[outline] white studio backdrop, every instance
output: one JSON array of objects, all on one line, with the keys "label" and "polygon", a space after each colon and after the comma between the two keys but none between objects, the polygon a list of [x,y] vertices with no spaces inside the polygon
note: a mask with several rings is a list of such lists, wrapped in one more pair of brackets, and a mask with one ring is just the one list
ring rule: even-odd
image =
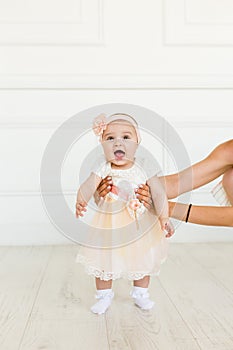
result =
[{"label": "white studio backdrop", "polygon": [[[232,138],[233,132],[233,3],[229,0],[171,0],[121,1],[105,0],[73,0],[56,2],[52,0],[33,2],[11,0],[7,2],[0,0],[0,156],[1,162],[0,185],[0,245],[64,244],[72,243],[53,227],[44,211],[39,190],[40,163],[46,146],[53,133],[66,119],[83,110],[104,103],[128,103],[140,105],[153,110],[165,118],[176,129],[188,151],[192,163],[202,159],[218,144]],[[233,240],[232,228],[202,227],[190,224],[181,224],[172,240],[177,242],[218,241]],[[216,181],[192,193],[192,203],[218,205],[209,193]],[[71,166],[63,179],[63,189],[68,201],[74,200],[75,182],[74,170]],[[158,152],[158,160],[166,173],[174,171],[171,161],[165,152]]]}]

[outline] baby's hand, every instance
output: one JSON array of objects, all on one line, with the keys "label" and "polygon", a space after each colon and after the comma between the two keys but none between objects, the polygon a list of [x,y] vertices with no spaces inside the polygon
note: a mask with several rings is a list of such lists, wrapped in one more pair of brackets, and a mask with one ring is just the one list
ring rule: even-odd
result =
[{"label": "baby's hand", "polygon": [[85,215],[82,213],[87,211],[87,208],[86,210],[87,203],[83,201],[77,201],[76,204],[76,218],[79,218],[80,216],[82,217]]},{"label": "baby's hand", "polygon": [[170,218],[160,218],[160,222],[161,228],[162,230],[167,232],[166,236],[167,238],[171,237],[174,233],[175,231],[173,226],[170,220],[168,219]]}]

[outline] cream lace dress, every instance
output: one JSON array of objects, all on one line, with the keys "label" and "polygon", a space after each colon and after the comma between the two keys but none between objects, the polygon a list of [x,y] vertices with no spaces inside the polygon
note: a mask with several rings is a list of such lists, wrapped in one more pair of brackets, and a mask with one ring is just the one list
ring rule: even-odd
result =
[{"label": "cream lace dress", "polygon": [[[148,173],[151,178],[153,171],[146,171],[150,166],[146,165],[146,160],[140,160],[127,170],[112,169],[110,163],[105,162],[95,173],[102,178],[108,175],[112,176],[113,186],[111,192],[107,195],[95,214],[90,224],[95,227],[96,232],[89,240],[97,241],[95,235],[100,235],[97,240],[102,242],[102,248],[89,247],[81,246],[77,255],[76,262],[83,264],[87,273],[103,280],[114,280],[122,277],[131,280],[137,280],[149,275],[158,275],[160,271],[160,265],[166,260],[167,254],[167,241],[156,216],[145,208],[142,203],[136,212],[130,208],[131,201],[134,196],[134,189],[140,184],[145,183],[148,178]],[[154,173],[158,173],[158,169],[154,169]],[[114,243],[111,247],[111,238]]]},{"label": "cream lace dress", "polygon": [[231,206],[231,204],[224,189],[221,181],[213,188],[211,192],[212,194],[219,203],[220,204],[224,206]]}]

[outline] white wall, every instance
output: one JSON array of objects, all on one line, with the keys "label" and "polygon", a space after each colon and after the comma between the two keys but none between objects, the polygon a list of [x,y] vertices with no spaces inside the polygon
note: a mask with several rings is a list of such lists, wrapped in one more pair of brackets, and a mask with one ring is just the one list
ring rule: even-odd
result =
[{"label": "white wall", "polygon": [[[231,138],[233,133],[233,64],[233,3],[229,0],[173,0],[120,1],[98,0],[40,1],[29,8],[30,2],[11,0],[7,2],[0,1],[0,152],[1,165],[0,188],[0,244],[50,244],[70,243],[50,223],[43,209],[39,189],[40,161],[47,143],[53,132],[63,121],[82,110],[98,104],[116,102],[137,104],[152,109],[164,117],[177,129],[188,151],[192,162],[198,161],[205,156],[219,143]],[[182,224],[177,231],[174,241],[232,240],[232,229],[203,227]],[[211,184],[193,194],[193,203],[216,204],[209,192]],[[67,185],[65,192],[68,196],[75,189]]]}]

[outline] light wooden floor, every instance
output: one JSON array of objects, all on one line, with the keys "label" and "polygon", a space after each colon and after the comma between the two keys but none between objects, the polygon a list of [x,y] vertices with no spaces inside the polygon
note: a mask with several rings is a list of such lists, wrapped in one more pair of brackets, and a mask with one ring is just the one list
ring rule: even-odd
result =
[{"label": "light wooden floor", "polygon": [[144,312],[134,306],[129,296],[130,282],[123,280],[115,281],[114,288],[116,296],[111,307],[105,315],[97,316],[88,311],[94,301],[94,280],[85,274],[82,267],[74,261],[78,247],[74,246],[0,247],[0,350],[92,350],[119,349],[147,350],[151,349],[168,350],[194,350],[198,349],[209,350],[233,350],[233,243],[219,244],[202,244],[171,244],[169,260],[163,265],[159,278],[151,279],[150,292],[157,305],[153,311]]}]

